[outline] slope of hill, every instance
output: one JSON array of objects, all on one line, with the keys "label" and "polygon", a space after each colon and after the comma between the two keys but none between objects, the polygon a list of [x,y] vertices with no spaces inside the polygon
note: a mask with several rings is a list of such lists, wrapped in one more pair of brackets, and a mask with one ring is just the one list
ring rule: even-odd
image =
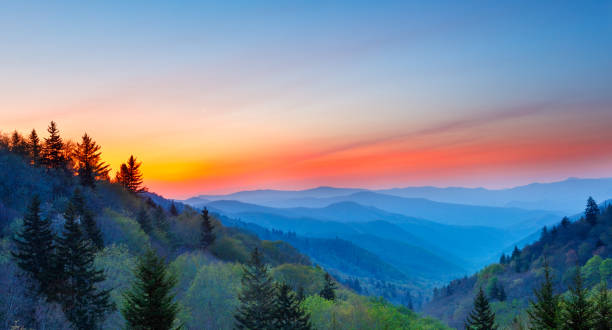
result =
[{"label": "slope of hill", "polygon": [[[538,241],[512,253],[498,263],[490,265],[472,276],[452,281],[446,286],[435,290],[433,300],[424,307],[425,313],[443,320],[453,327],[461,327],[467,314],[471,310],[473,297],[480,286],[485,290],[492,302],[492,306],[497,315],[497,322],[502,326],[509,326],[517,318],[523,322],[526,320],[525,310],[528,305],[528,299],[533,299],[533,289],[542,282],[542,269],[545,258],[551,267],[555,292],[561,293],[567,290],[575,273],[577,265],[581,266],[581,272],[584,276],[587,287],[592,287],[602,281],[612,284],[612,207],[606,207],[596,219],[589,222],[584,217],[574,222],[564,221],[542,232]],[[502,287],[508,296],[502,302],[496,292]]]},{"label": "slope of hill", "polygon": [[[337,315],[336,322],[370,328],[374,325],[388,325],[389,320],[381,317],[390,313],[405,326],[423,326],[439,329],[444,327],[433,320],[421,318],[412,311],[358,295],[344,286],[338,289],[339,304],[326,304],[316,295],[323,286],[324,269],[311,266],[311,260],[286,242],[263,240],[243,229],[224,226],[214,218],[216,241],[205,251],[199,250],[201,215],[189,206],[179,206],[180,214],[174,216],[162,206],[171,203],[159,196],[151,199],[127,191],[121,185],[99,180],[95,189],[80,186],[79,181],[69,167],[62,169],[49,169],[30,165],[28,158],[7,152],[0,138],[0,266],[4,270],[0,274],[0,324],[7,329],[16,322],[29,328],[68,328],[62,307],[42,300],[33,300],[32,295],[27,292],[24,277],[10,254],[15,248],[12,238],[22,228],[22,218],[27,205],[35,193],[42,201],[42,216],[51,219],[53,232],[60,232],[64,222],[63,214],[78,188],[83,198],[83,206],[93,212],[96,224],[102,234],[104,248],[95,255],[96,268],[102,270],[106,277],[97,287],[110,290],[111,300],[118,306],[123,305],[123,293],[134,281],[133,272],[137,257],[150,247],[167,259],[171,270],[177,277],[176,300],[181,306],[179,321],[191,329],[229,329],[234,327],[234,312],[239,303],[238,296],[242,271],[241,264],[248,260],[249,254],[255,247],[260,249],[274,279],[290,283],[294,288],[303,287],[307,295],[305,308],[313,317],[314,327],[329,328],[332,321],[326,315]],[[114,311],[105,319],[103,329],[118,329],[124,327],[125,321],[119,311]],[[146,230],[145,222],[152,227]]]}]

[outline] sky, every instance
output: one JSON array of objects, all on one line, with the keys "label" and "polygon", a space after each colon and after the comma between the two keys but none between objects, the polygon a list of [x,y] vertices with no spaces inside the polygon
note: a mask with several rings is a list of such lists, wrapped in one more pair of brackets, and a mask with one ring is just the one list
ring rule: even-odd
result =
[{"label": "sky", "polygon": [[169,198],[183,198],[202,193],[221,193],[247,189],[298,189],[322,186],[381,188],[424,185],[502,188],[537,181],[551,181],[572,177],[612,177],[612,2],[608,1],[414,1],[8,1],[0,2],[0,132],[29,132],[33,127],[43,135],[49,121],[56,121],[64,139],[78,140],[85,131],[102,146],[103,158],[115,169],[132,154],[141,161],[147,187]]}]

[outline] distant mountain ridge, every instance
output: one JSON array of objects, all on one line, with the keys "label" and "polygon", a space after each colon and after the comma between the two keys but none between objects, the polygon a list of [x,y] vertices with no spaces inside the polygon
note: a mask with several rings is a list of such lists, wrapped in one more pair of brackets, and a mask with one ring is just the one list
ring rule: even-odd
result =
[{"label": "distant mountain ridge", "polygon": [[514,207],[535,210],[549,210],[561,212],[565,214],[576,212],[583,208],[581,201],[587,196],[592,196],[597,200],[604,200],[612,197],[612,178],[569,178],[561,181],[546,183],[535,183],[504,189],[449,187],[444,188],[429,186],[410,187],[374,190],[355,188],[320,187],[311,189],[293,191],[289,190],[260,190],[244,191],[223,195],[200,195],[185,201],[192,205],[201,202],[225,199],[235,200],[269,206],[282,207],[311,206],[325,206],[317,199],[344,196],[359,192],[368,191],[408,198],[425,198],[433,201],[451,203],[474,205],[506,207]]}]

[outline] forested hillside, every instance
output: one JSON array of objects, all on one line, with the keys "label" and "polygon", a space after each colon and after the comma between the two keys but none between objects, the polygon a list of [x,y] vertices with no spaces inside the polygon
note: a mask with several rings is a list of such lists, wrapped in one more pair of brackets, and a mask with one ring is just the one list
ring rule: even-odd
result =
[{"label": "forested hillside", "polygon": [[[138,328],[153,319],[167,329],[182,325],[189,329],[229,329],[239,324],[249,328],[278,328],[281,323],[287,328],[349,329],[392,328],[440,329],[445,327],[435,320],[420,317],[406,307],[397,307],[381,299],[366,298],[338,282],[288,243],[278,240],[261,240],[254,234],[244,229],[226,226],[207,213],[146,193],[139,161],[132,155],[110,179],[110,168],[102,162],[101,148],[86,134],[78,143],[63,139],[56,125],[51,123],[48,136],[39,138],[34,130],[27,138],[18,133],[0,136],[0,265],[4,271],[0,273],[0,327],[7,328],[11,326],[43,329],[98,329]],[[163,299],[157,308],[142,308],[147,294]],[[258,314],[253,308],[267,312]]]},{"label": "forested hillside", "polygon": [[[578,220],[572,222],[567,218],[563,218],[561,222],[551,227],[544,227],[539,240],[521,249],[515,248],[511,255],[501,255],[499,263],[490,265],[472,276],[455,280],[443,287],[435,289],[433,300],[424,307],[425,313],[443,320],[453,327],[462,327],[467,315],[472,309],[473,299],[481,287],[488,299],[498,325],[518,329],[526,326],[535,327],[543,315],[552,318],[558,326],[571,324],[574,311],[587,313],[581,327],[576,327],[571,329],[589,329],[591,320],[587,317],[596,318],[595,312],[598,308],[611,313],[608,298],[602,298],[601,287],[612,285],[612,205],[597,205],[593,199],[589,198],[585,212]],[[542,313],[534,311],[547,303],[549,307]],[[610,313],[602,319],[610,326]],[[582,298],[580,308],[574,304]],[[607,307],[600,304],[607,301]],[[546,292],[548,282],[550,290]],[[534,293],[535,289],[538,293],[538,298]],[[536,303],[537,308],[529,303]],[[547,282],[547,272],[550,276]]]}]

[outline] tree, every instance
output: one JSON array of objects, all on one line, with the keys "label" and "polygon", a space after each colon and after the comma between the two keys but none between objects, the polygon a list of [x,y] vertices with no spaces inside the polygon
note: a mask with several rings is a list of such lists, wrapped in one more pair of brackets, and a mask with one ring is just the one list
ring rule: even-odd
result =
[{"label": "tree", "polygon": [[605,330],[612,329],[612,305],[608,291],[606,283],[602,282],[599,287],[598,293],[594,298],[594,310],[593,325],[593,329],[601,330]]},{"label": "tree", "polygon": [[587,204],[585,210],[585,219],[589,224],[593,225],[597,222],[597,217],[600,213],[600,211],[597,204],[593,198],[589,197],[587,201]]},{"label": "tree", "polygon": [[310,319],[308,314],[306,314],[300,306],[300,301],[289,285],[285,283],[281,283],[276,290],[275,309],[274,315],[275,321],[275,329],[284,330],[290,330],[294,329],[301,330],[311,329]]},{"label": "tree", "polygon": [[535,302],[530,300],[530,306],[527,312],[530,318],[533,329],[540,329],[544,330],[549,329],[557,329],[560,323],[559,300],[559,296],[554,294],[552,281],[550,273],[551,269],[547,262],[544,263],[544,280],[539,289],[533,291],[536,298]]},{"label": "tree", "polygon": [[136,158],[132,155],[128,160],[128,162],[121,165],[120,170],[116,175],[116,181],[125,187],[129,191],[133,193],[139,193],[147,190],[142,186],[143,182],[143,176],[140,170],[141,162],[137,162]]},{"label": "tree", "polygon": [[179,310],[179,306],[174,300],[174,296],[171,292],[176,283],[176,278],[169,273],[163,259],[159,258],[153,250],[148,250],[139,260],[135,272],[135,279],[130,290],[124,294],[124,304],[121,311],[126,321],[126,329],[137,329],[164,330],[176,328],[174,325]]},{"label": "tree", "polygon": [[40,216],[40,201],[39,197],[35,195],[32,199],[29,205],[23,220],[23,226],[21,231],[17,233],[14,239],[16,250],[11,253],[15,259],[18,266],[34,280],[35,291],[39,293],[44,293],[51,297],[51,291],[54,286],[54,276],[55,271],[54,264],[54,235],[51,229],[51,221],[47,219],[43,220]]},{"label": "tree", "polygon": [[29,141],[28,145],[29,153],[32,165],[39,165],[41,162],[41,149],[40,140],[36,131],[33,129],[30,134],[29,137]]},{"label": "tree", "polygon": [[100,290],[96,288],[97,284],[105,280],[104,273],[100,270],[96,270],[94,266],[95,249],[88,238],[83,234],[79,225],[76,221],[77,213],[74,205],[70,202],[64,214],[65,221],[62,235],[58,240],[58,258],[62,268],[61,280],[62,279],[61,297],[60,301],[67,319],[78,329],[97,329],[103,321],[107,313],[111,311],[114,307],[110,301],[109,290]]},{"label": "tree", "polygon": [[67,161],[64,154],[64,144],[60,136],[55,122],[51,121],[49,126],[47,130],[49,134],[49,137],[45,139],[43,150],[43,154],[44,162],[49,168],[60,169],[66,167]]},{"label": "tree", "polygon": [[171,203],[171,205],[169,211],[172,216],[178,216],[179,213],[173,200]]},{"label": "tree", "polygon": [[499,301],[505,301],[507,298],[507,294],[506,294],[504,286],[501,283],[499,286],[498,293],[498,297]]},{"label": "tree", "polygon": [[100,151],[101,147],[85,133],[82,137],[81,143],[77,143],[75,150],[73,152],[73,156],[76,161],[77,172],[82,186],[95,187],[96,180],[107,179],[110,169],[108,165],[101,161],[101,153]]},{"label": "tree", "polygon": [[477,295],[474,300],[474,308],[469,314],[465,322],[466,329],[471,330],[493,330],[498,328],[495,324],[495,314],[491,310],[487,299],[481,287]]},{"label": "tree", "polygon": [[242,285],[242,289],[238,297],[240,302],[240,305],[235,315],[236,325],[237,329],[274,329],[275,325],[274,318],[275,308],[274,303],[275,293],[272,280],[268,272],[268,267],[264,264],[262,255],[256,247],[251,254],[250,262],[243,267],[243,275],[241,281]]},{"label": "tree", "polygon": [[142,229],[145,233],[150,233],[152,230],[151,220],[147,211],[145,207],[141,206],[137,214],[136,219],[138,223],[139,223]]},{"label": "tree", "polygon": [[325,283],[323,288],[320,292],[319,295],[323,298],[329,300],[335,300],[336,298],[335,289],[337,289],[337,285],[336,284],[333,280],[329,273],[325,272],[324,279]]},{"label": "tree", "polygon": [[206,249],[214,243],[216,236],[213,231],[215,227],[210,219],[208,210],[205,207],[202,211],[201,237],[201,245],[202,249]]},{"label": "tree", "polygon": [[14,153],[21,156],[27,156],[28,154],[28,146],[26,142],[22,136],[16,131],[15,130],[11,136],[10,145],[10,150]]},{"label": "tree", "polygon": [[569,289],[569,297],[565,300],[562,315],[562,321],[564,329],[581,330],[586,330],[592,328],[594,312],[593,307],[587,299],[587,289],[584,287],[580,269],[578,266],[573,282]]},{"label": "tree", "polygon": [[564,228],[567,228],[571,222],[570,221],[568,217],[563,217],[561,222],[561,226]]},{"label": "tree", "polygon": [[86,210],[81,218],[81,222],[84,228],[85,232],[87,236],[91,241],[96,250],[102,250],[104,247],[104,243],[103,239],[102,234],[91,211]]}]

